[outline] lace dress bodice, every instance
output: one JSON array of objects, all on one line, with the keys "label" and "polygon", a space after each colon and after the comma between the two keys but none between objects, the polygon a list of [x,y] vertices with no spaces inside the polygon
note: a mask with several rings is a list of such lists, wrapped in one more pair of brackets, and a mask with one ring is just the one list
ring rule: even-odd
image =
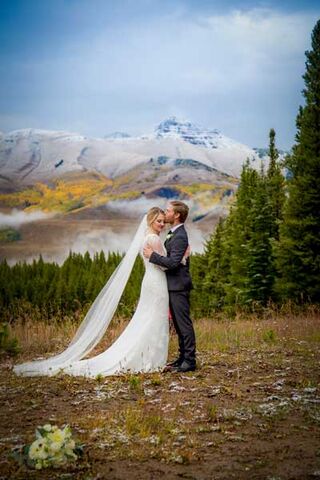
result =
[{"label": "lace dress bodice", "polygon": [[153,249],[154,251],[163,256],[166,256],[167,253],[163,243],[158,235],[154,233],[147,233],[145,237],[140,251],[140,255],[142,256],[146,270],[151,268],[152,269],[161,270],[162,272],[162,268],[154,264],[149,262],[149,259],[145,258],[143,254],[143,249],[146,245],[150,245]]}]

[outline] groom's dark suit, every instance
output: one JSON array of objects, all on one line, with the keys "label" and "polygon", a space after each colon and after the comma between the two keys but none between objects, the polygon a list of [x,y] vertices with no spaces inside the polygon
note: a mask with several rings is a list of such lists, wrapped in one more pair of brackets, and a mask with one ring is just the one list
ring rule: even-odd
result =
[{"label": "groom's dark suit", "polygon": [[196,361],[195,356],[195,336],[192,322],[190,318],[190,291],[193,287],[189,271],[189,257],[187,260],[186,265],[182,265],[181,261],[188,246],[188,238],[184,225],[180,225],[171,235],[170,232],[164,244],[167,251],[167,257],[162,256],[155,252],[151,254],[149,261],[155,264],[166,268],[167,281],[168,285],[170,309],[173,321],[179,340],[180,359],[184,360],[194,366]]}]

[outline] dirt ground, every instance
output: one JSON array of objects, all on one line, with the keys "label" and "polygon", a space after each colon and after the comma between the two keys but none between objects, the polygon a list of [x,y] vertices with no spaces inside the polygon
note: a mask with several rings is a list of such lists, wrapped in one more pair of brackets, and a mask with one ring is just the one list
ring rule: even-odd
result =
[{"label": "dirt ground", "polygon": [[[319,316],[309,319],[287,318],[208,326],[211,319],[196,324],[199,350],[197,371],[186,374],[162,373],[117,376],[105,378],[88,379],[60,374],[54,377],[18,377],[12,371],[12,365],[28,359],[22,352],[17,358],[2,356],[0,375],[0,479],[77,479],[81,480],[120,479],[171,479],[222,480],[237,479],[291,480],[320,479],[320,449]],[[35,427],[49,422],[60,427],[69,423],[75,438],[84,443],[84,454],[78,461],[59,468],[36,471],[19,464],[9,456],[12,449],[34,440]],[[170,356],[174,356],[176,339],[172,338]]]}]

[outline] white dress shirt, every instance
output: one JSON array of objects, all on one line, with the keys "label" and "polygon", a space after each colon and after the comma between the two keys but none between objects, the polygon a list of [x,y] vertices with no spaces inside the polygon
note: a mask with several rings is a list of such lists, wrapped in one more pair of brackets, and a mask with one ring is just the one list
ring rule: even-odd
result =
[{"label": "white dress shirt", "polygon": [[172,229],[170,229],[172,233],[178,228],[184,224],[182,223],[179,224],[172,227],[170,228]]}]

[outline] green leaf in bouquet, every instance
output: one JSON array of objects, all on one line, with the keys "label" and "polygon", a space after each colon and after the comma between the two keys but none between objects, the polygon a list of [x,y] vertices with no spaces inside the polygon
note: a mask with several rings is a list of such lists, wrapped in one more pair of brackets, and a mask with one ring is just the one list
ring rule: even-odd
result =
[{"label": "green leaf in bouquet", "polygon": [[80,444],[82,443],[77,443],[74,449],[74,453],[79,456],[79,457],[83,455],[84,451],[84,448],[86,444],[84,443]]},{"label": "green leaf in bouquet", "polygon": [[42,428],[41,430],[41,427],[37,427],[35,434],[36,435],[36,439],[41,439],[43,436],[41,432]]},{"label": "green leaf in bouquet", "polygon": [[30,459],[28,453],[29,453],[30,445],[25,445],[22,447],[14,447],[11,452],[9,456],[19,463],[21,465],[26,465],[26,466],[34,468],[34,461]]},{"label": "green leaf in bouquet", "polygon": [[14,447],[8,456],[18,462],[21,466],[22,465],[25,463],[25,459],[20,447]]}]

